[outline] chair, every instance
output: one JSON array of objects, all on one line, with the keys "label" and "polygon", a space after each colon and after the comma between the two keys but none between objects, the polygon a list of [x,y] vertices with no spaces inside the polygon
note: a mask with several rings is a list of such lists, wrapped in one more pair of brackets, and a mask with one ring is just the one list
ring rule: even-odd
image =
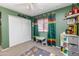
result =
[{"label": "chair", "polygon": [[47,46],[47,39],[45,38],[42,42],[42,46],[45,45]]},{"label": "chair", "polygon": [[40,37],[44,37],[45,38],[42,42],[42,45],[47,45],[47,34],[49,33],[45,32],[41,32],[40,35]]}]

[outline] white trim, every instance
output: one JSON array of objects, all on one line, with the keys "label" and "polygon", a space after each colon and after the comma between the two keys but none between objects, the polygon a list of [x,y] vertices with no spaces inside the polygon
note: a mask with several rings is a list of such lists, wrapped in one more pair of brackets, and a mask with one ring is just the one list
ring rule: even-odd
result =
[{"label": "white trim", "polygon": [[[8,15],[9,21],[9,46],[11,47],[21,43],[23,43],[27,41],[31,40],[31,21],[28,19],[23,18],[21,17],[10,15]],[[15,29],[14,30],[14,28],[15,28]]]},{"label": "white trim", "polygon": [[[1,51],[5,51],[13,47],[20,45],[24,43],[28,43],[29,41],[25,42],[24,42],[20,44],[15,45],[15,46],[10,47],[10,46],[7,48],[1,50]],[[32,40],[31,38],[30,42]]]},{"label": "white trim", "polygon": [[62,47],[56,46],[57,48],[61,48]]},{"label": "white trim", "polygon": [[2,51],[4,51],[9,49],[10,47],[6,48],[1,50]]}]

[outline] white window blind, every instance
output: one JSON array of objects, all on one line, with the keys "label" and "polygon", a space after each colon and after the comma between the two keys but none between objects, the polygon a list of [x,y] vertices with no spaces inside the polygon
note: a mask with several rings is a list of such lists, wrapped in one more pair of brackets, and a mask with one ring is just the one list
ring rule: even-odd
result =
[{"label": "white window blind", "polygon": [[38,22],[38,31],[41,32],[47,32],[48,30],[48,18],[43,18],[45,19],[39,19]]}]

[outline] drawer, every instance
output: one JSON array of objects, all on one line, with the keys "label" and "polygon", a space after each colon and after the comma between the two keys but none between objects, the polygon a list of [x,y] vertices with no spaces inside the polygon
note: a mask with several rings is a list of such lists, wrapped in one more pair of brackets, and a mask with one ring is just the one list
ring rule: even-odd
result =
[{"label": "drawer", "polygon": [[78,44],[78,38],[76,37],[69,37],[68,40],[69,43]]}]

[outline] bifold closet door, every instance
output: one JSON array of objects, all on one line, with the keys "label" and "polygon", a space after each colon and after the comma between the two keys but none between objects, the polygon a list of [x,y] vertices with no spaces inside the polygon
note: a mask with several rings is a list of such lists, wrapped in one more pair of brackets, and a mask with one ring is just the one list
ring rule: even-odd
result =
[{"label": "bifold closet door", "polygon": [[31,21],[27,19],[21,18],[22,17],[13,16],[9,15],[9,46],[11,47],[18,44],[29,41],[30,39],[31,41]]}]

